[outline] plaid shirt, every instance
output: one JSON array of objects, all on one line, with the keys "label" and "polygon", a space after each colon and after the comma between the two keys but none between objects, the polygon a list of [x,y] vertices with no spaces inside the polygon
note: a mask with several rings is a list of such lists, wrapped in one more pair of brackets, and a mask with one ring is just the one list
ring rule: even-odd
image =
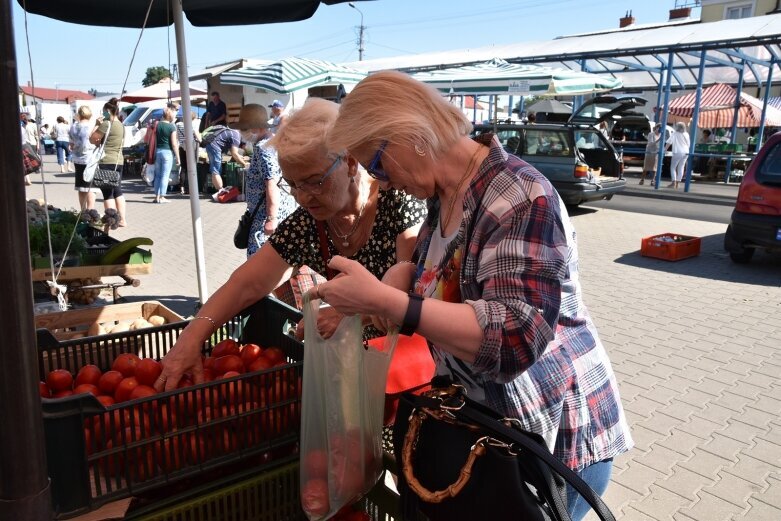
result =
[{"label": "plaid shirt", "polygon": [[[432,345],[438,374],[446,374],[466,386],[471,397],[510,417],[519,418],[524,428],[542,435],[552,452],[571,468],[577,470],[627,451],[633,444],[620,401],[617,383],[608,357],[581,297],[575,232],[560,198],[548,180],[529,164],[505,152],[496,138],[488,133],[476,139],[491,148],[465,196],[463,220],[458,234],[446,251],[443,264],[455,248],[461,248],[460,279],[461,300],[473,307],[483,332],[483,339],[474,363],[469,364]],[[439,200],[429,200],[429,215],[418,237],[419,273],[439,218]]]}]

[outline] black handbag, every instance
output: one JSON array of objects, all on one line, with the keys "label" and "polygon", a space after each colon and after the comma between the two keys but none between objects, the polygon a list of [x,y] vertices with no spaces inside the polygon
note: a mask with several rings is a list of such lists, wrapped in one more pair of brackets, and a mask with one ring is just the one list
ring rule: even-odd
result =
[{"label": "black handbag", "polygon": [[234,246],[239,249],[247,249],[249,242],[249,236],[252,224],[261,205],[262,199],[260,199],[251,214],[247,209],[239,220],[239,222],[233,238]]},{"label": "black handbag", "polygon": [[110,169],[105,169],[98,167],[95,172],[92,182],[92,185],[98,188],[113,188],[119,186],[121,183],[121,172]]},{"label": "black handbag", "polygon": [[420,395],[405,393],[401,398],[393,432],[394,449],[399,462],[399,483],[403,520],[408,521],[419,519],[418,511],[432,521],[486,520],[571,521],[566,504],[566,483],[571,484],[590,505],[602,521],[615,521],[614,516],[598,495],[576,474],[552,455],[539,435],[522,430],[516,420],[507,418],[467,397],[464,387],[450,384],[439,377],[432,380],[432,389]]}]

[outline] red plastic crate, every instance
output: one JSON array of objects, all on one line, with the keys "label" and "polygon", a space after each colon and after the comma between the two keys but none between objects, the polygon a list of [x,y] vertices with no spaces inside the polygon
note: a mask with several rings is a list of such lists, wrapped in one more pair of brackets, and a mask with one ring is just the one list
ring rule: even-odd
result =
[{"label": "red plastic crate", "polygon": [[701,238],[671,233],[666,233],[647,237],[642,239],[641,248],[641,256],[650,257],[670,261],[676,261],[700,255]]}]

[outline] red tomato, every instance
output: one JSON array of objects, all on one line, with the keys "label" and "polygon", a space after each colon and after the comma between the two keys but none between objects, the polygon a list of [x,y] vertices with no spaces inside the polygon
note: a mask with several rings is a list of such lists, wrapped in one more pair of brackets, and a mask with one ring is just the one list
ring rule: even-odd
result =
[{"label": "red tomato", "polygon": [[216,358],[208,357],[203,360],[203,368],[206,369],[212,369]]},{"label": "red tomato", "polygon": [[215,374],[222,375],[230,371],[235,371],[241,373],[244,371],[244,366],[239,356],[235,355],[227,355],[217,359],[214,364],[213,369]]},{"label": "red tomato", "polygon": [[81,368],[78,373],[75,380],[75,385],[90,384],[97,386],[102,374],[99,368],[94,365],[90,364]]},{"label": "red tomato", "polygon": [[216,375],[214,373],[213,369],[208,368],[204,368],[203,371],[203,377],[205,382],[208,382],[212,381],[216,379]]},{"label": "red tomato", "polygon": [[326,479],[328,471],[328,454],[323,450],[314,450],[304,455],[304,460],[303,467],[307,477],[311,479],[314,478],[319,478]]},{"label": "red tomato", "polygon": [[119,371],[108,371],[100,377],[97,385],[101,392],[106,395],[113,395],[115,392],[117,387],[124,377]]},{"label": "red tomato", "polygon": [[119,371],[126,378],[133,377],[135,374],[136,365],[140,362],[140,358],[134,354],[128,353],[123,353],[116,358],[112,366],[112,370]]},{"label": "red tomato", "polygon": [[84,428],[84,430],[85,446],[87,455],[89,455],[93,453],[94,452],[94,448],[92,444],[92,435],[91,431],[87,428]]},{"label": "red tomato", "polygon": [[285,354],[280,348],[276,347],[270,347],[263,350],[262,356],[266,358],[271,361],[272,365],[285,360]]},{"label": "red tomato", "polygon": [[240,356],[245,367],[247,370],[253,362],[259,358],[263,352],[262,348],[255,344],[246,344],[241,348],[241,352]]},{"label": "red tomato", "polygon": [[99,396],[99,390],[97,386],[90,384],[82,384],[76,386],[73,391],[73,394],[91,393],[95,396]]},{"label": "red tomato", "polygon": [[39,381],[39,393],[41,397],[50,398],[51,396],[51,391],[48,386],[45,382],[41,381],[40,383]]},{"label": "red tomato", "polygon": [[73,379],[71,373],[63,369],[57,369],[50,372],[47,376],[46,383],[50,390],[54,393],[72,389]]},{"label": "red tomato", "polygon": [[175,430],[177,426],[177,417],[175,404],[173,400],[172,400],[167,403],[160,404],[155,416],[155,425],[159,433],[167,433]]},{"label": "red tomato", "polygon": [[189,374],[185,374],[180,380],[177,386],[177,389],[188,388],[186,387],[191,387],[195,384],[192,378]]},{"label": "red tomato", "polygon": [[74,394],[72,390],[68,389],[64,390],[53,393],[52,398],[60,398],[73,395]]},{"label": "red tomato", "polygon": [[327,514],[330,509],[328,484],[326,480],[322,479],[314,479],[307,482],[301,490],[301,501],[304,511],[313,516],[321,517]]},{"label": "red tomato", "polygon": [[[167,473],[179,470],[184,465],[187,458],[186,455],[188,448],[186,444],[187,438],[176,437],[166,439],[160,443],[159,448],[161,454],[160,463],[161,468]],[[185,442],[184,446],[181,442]]]},{"label": "red tomato", "polygon": [[222,341],[215,345],[212,351],[211,356],[214,358],[219,358],[231,355],[238,356],[240,352],[238,343],[232,339],[227,339]]},{"label": "red tomato", "polygon": [[115,404],[116,403],[113,397],[111,396],[105,395],[101,395],[97,397],[97,398],[105,408]]},{"label": "red tomato", "polygon": [[248,370],[252,372],[268,369],[272,367],[273,363],[263,356],[261,356],[253,362],[250,366]]},{"label": "red tomato", "polygon": [[129,396],[129,399],[132,400],[140,398],[144,398],[158,394],[155,389],[146,385],[141,385],[139,384],[132,390]]},{"label": "red tomato", "polygon": [[145,358],[138,362],[135,368],[135,377],[141,385],[152,387],[162,372],[162,365],[158,362],[149,358]]},{"label": "red tomato", "polygon": [[186,443],[187,445],[188,460],[193,464],[199,464],[205,461],[209,458],[209,450],[205,438],[194,433],[192,433],[187,439]]},{"label": "red tomato", "polygon": [[137,380],[133,377],[129,377],[122,380],[117,387],[115,393],[114,397],[117,402],[123,402],[129,400],[131,394],[135,388],[139,385]]}]

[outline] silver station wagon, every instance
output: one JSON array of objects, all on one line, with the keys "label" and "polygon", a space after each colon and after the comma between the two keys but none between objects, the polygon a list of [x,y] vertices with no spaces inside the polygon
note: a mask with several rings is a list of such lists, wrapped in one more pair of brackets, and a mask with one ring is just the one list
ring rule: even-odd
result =
[{"label": "silver station wagon", "polygon": [[610,199],[625,188],[626,181],[623,177],[623,164],[620,156],[606,136],[595,127],[602,121],[611,121],[635,107],[645,105],[646,99],[630,96],[597,96],[587,101],[564,123],[475,125],[474,134],[495,133],[506,150],[532,165],[548,178],[566,204],[577,205],[590,201]]}]

